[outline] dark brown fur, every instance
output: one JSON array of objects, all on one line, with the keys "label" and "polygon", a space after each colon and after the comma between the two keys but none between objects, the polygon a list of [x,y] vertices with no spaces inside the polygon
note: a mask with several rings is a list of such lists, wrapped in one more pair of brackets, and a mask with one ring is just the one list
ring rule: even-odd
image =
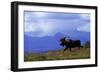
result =
[{"label": "dark brown fur", "polygon": [[65,50],[69,48],[71,52],[71,48],[75,48],[76,47],[80,48],[81,44],[80,40],[75,40],[67,39],[66,41],[66,37],[62,38],[60,40],[61,43],[59,44],[64,47],[65,46],[64,52],[65,51],[67,51]]}]

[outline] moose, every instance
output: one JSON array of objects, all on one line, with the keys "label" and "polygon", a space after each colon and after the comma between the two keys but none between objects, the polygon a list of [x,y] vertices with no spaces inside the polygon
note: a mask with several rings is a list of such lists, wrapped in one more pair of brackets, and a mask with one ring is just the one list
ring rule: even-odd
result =
[{"label": "moose", "polygon": [[60,39],[60,43],[61,41],[60,45],[64,47],[65,46],[64,52],[65,51],[69,48],[70,52],[72,49],[73,48],[77,47],[80,48],[81,47],[81,43],[80,40],[78,40],[66,39],[66,37],[64,37]]}]

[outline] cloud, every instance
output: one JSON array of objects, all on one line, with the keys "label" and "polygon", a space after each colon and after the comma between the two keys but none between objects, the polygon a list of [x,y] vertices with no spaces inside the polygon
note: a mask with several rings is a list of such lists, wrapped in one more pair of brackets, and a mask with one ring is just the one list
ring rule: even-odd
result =
[{"label": "cloud", "polygon": [[80,18],[87,20],[90,20],[90,14],[80,14]]},{"label": "cloud", "polygon": [[81,14],[80,17],[82,20],[83,21],[84,21],[82,25],[78,27],[77,28],[78,31],[89,32],[90,32],[90,14]]},{"label": "cloud", "polygon": [[29,34],[28,35],[40,37],[45,36],[52,36],[59,32],[64,34],[76,31],[90,32],[90,23],[89,25],[90,21],[90,15],[88,14],[82,14],[66,13],[67,14],[63,13],[57,13],[41,12],[25,12],[25,33]]},{"label": "cloud", "polygon": [[77,28],[78,31],[89,32],[90,32],[90,24],[88,24]]}]

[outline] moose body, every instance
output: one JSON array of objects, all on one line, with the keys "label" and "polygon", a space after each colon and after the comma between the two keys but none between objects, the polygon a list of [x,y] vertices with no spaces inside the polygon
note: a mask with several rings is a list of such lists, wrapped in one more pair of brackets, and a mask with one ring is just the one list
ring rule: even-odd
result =
[{"label": "moose body", "polygon": [[75,40],[67,39],[66,41],[66,37],[63,38],[59,41],[61,42],[60,45],[64,47],[65,46],[64,52],[65,51],[69,48],[71,52],[71,48],[75,48],[76,47],[80,48],[81,44],[80,40]]}]

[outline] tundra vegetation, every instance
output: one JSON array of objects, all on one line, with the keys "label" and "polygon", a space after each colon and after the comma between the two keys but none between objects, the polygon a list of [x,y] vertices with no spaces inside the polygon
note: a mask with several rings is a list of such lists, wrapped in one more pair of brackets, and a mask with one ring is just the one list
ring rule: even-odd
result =
[{"label": "tundra vegetation", "polygon": [[46,53],[40,53],[42,54],[36,53],[38,54],[34,53],[28,53],[24,55],[24,60],[25,62],[32,61],[43,61],[56,60],[67,60],[80,59],[86,59],[90,58],[90,53],[89,42],[86,42],[83,46],[83,47],[79,49],[77,48],[72,48],[72,50],[71,52],[68,48],[66,51],[62,50],[54,51],[49,51]]}]

